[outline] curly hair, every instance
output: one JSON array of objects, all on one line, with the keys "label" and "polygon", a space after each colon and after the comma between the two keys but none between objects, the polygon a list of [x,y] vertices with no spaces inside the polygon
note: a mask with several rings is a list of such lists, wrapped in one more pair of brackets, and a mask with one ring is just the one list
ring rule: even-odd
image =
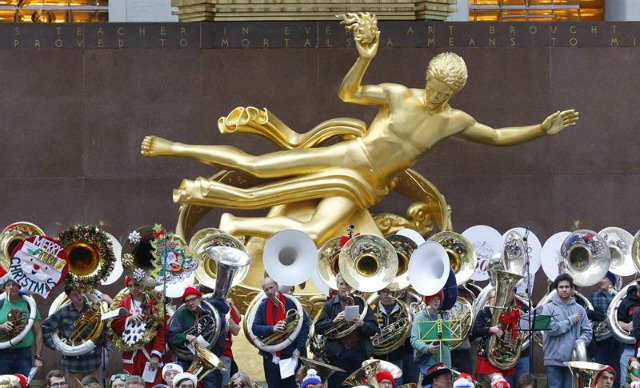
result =
[{"label": "curly hair", "polygon": [[446,52],[437,55],[430,61],[427,67],[426,76],[427,78],[431,77],[439,80],[443,82],[453,89],[455,92],[459,92],[465,85],[468,77],[467,67],[464,61],[459,55],[450,52]]}]

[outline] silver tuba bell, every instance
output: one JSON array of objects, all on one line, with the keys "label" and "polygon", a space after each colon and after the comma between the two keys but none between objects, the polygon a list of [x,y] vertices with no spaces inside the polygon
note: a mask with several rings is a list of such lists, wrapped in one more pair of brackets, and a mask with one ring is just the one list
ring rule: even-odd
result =
[{"label": "silver tuba bell", "polygon": [[572,276],[576,285],[583,287],[589,287],[599,282],[605,275],[609,268],[611,261],[611,254],[605,240],[597,233],[591,230],[581,229],[570,234],[563,242],[560,249],[561,259],[560,264],[561,272],[565,272]]},{"label": "silver tuba bell", "polygon": [[338,261],[340,271],[346,283],[350,285],[353,289],[363,292],[372,292],[380,290],[386,287],[392,282],[396,275],[398,270],[398,257],[395,249],[393,245],[383,238],[375,235],[359,235],[350,239],[341,249]]}]

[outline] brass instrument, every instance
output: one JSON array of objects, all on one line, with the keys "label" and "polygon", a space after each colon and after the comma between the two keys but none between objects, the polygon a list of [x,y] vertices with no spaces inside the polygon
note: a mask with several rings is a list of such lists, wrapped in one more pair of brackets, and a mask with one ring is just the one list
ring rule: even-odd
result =
[{"label": "brass instrument", "polygon": [[[130,319],[125,329],[125,333],[121,334],[114,332],[110,324],[108,325],[107,336],[108,340],[113,344],[115,348],[121,351],[129,351],[140,350],[148,343],[154,339],[157,333],[158,326],[162,324],[164,317],[162,294],[152,289],[144,290],[144,300],[142,304],[144,308],[142,313],[144,317],[143,322],[137,323]],[[116,310],[122,300],[130,295],[129,289],[124,287],[114,298],[108,310]]]},{"label": "brass instrument", "polygon": [[[375,350],[375,355],[385,355],[397,349],[402,346],[410,335],[412,326],[413,316],[409,307],[406,303],[399,299],[393,298],[396,304],[400,305],[401,313],[401,317],[394,322],[380,329],[380,332],[371,338],[371,340]],[[375,305],[379,303],[379,296],[372,294],[373,298],[368,299],[368,305]]]},{"label": "brass instrument", "polygon": [[377,359],[371,359],[363,361],[361,368],[355,371],[342,382],[342,385],[354,386],[369,385],[375,387],[379,387],[378,383],[376,379],[376,374],[381,371],[385,370],[391,373],[394,379],[396,379],[402,376],[402,370],[395,365],[389,362]]},{"label": "brass instrument", "polygon": [[7,272],[9,272],[10,264],[13,252],[18,245],[24,240],[32,236],[43,236],[46,234],[37,226],[28,222],[17,222],[11,224],[4,228],[0,234],[0,266]]},{"label": "brass instrument", "polygon": [[337,275],[340,270],[338,263],[341,249],[340,244],[341,237],[335,237],[326,242],[318,251],[318,262],[317,267],[318,273],[321,279],[330,289],[337,290]]},{"label": "brass instrument", "polygon": [[245,334],[255,347],[266,352],[271,353],[283,350],[295,340],[302,328],[304,311],[302,305],[296,297],[286,294],[282,294],[287,299],[293,302],[297,306],[295,310],[291,309],[287,311],[284,305],[280,305],[285,311],[285,318],[287,321],[285,331],[281,332],[276,332],[265,338],[261,339],[254,334],[252,328],[256,316],[257,308],[266,297],[265,293],[261,293],[256,296],[249,305],[243,327]]},{"label": "brass instrument", "polygon": [[356,290],[363,292],[373,292],[387,287],[395,277],[398,270],[398,257],[395,248],[388,241],[381,237],[373,235],[359,235],[350,239],[341,249],[338,261],[340,271],[346,283]]},{"label": "brass instrument", "polygon": [[[357,329],[355,322],[346,320],[342,320],[336,323],[335,323],[324,332],[324,337],[328,339],[336,339],[343,338]],[[368,311],[368,306],[364,299],[360,296],[355,294],[351,294],[347,296],[348,305],[357,305],[362,306],[362,312],[360,316],[361,321],[362,319],[363,321]],[[356,300],[361,301],[357,304]]]},{"label": "brass instrument", "polygon": [[610,265],[608,270],[612,273],[619,276],[628,276],[635,275],[636,271],[635,267],[632,265],[633,259],[632,250],[634,237],[624,229],[616,227],[608,227],[599,231],[598,234],[603,238],[609,249],[611,257]]},{"label": "brass instrument", "polygon": [[583,287],[588,287],[593,285],[600,281],[605,275],[609,268],[611,261],[611,254],[605,240],[598,234],[592,230],[581,229],[570,234],[563,242],[560,249],[561,259],[560,264],[561,272],[565,272],[572,276],[576,285]]},{"label": "brass instrument", "polygon": [[345,370],[338,367],[321,362],[317,360],[314,360],[301,356],[299,358],[303,365],[305,369],[305,374],[307,369],[312,369],[316,370],[318,376],[322,380],[324,386],[328,386],[327,383],[329,378],[333,373],[338,372],[345,372]]},{"label": "brass instrument", "polygon": [[217,369],[222,371],[226,371],[226,365],[212,352],[201,345],[197,343],[194,346],[196,353],[191,364],[190,365],[188,370],[195,375],[198,382],[211,372]]},{"label": "brass instrument", "polygon": [[576,340],[574,343],[572,350],[571,357],[571,361],[588,361],[588,357],[586,345],[583,340]]},{"label": "brass instrument", "polygon": [[[27,302],[29,309],[29,315],[27,316],[18,310],[11,309],[8,315],[8,320],[14,323],[11,330],[7,332],[0,332],[0,349],[6,349],[11,347],[21,341],[29,331],[33,325],[36,316],[37,308],[35,300],[31,296],[25,295],[20,296]],[[5,298],[4,303],[9,303],[8,297],[6,291],[0,295],[0,300]]]},{"label": "brass instrument", "polygon": [[[226,298],[237,271],[241,271],[250,265],[251,259],[245,251],[227,246],[210,246],[205,249],[206,256],[217,264],[215,287],[211,297],[224,299]],[[187,329],[184,333],[196,336],[201,335],[212,347],[216,342],[221,334],[222,326],[222,318],[217,309],[205,300],[202,300],[200,317],[191,328]],[[173,349],[179,359],[188,359],[192,358],[192,354],[185,344],[181,345],[175,345]],[[176,311],[176,313],[171,317],[176,316],[181,309],[187,309],[186,305],[182,304]]]},{"label": "brass instrument", "polygon": [[415,250],[412,255],[409,264],[409,277],[413,288],[421,295],[434,295],[441,290],[446,284],[450,274],[450,261],[446,250],[439,243],[432,241],[426,241]]},{"label": "brass instrument", "polygon": [[569,369],[572,375],[572,388],[579,388],[592,387],[595,381],[594,380],[597,374],[608,366],[592,362],[576,361],[565,362],[565,364]]},{"label": "brass instrument", "polygon": [[[107,309],[103,302],[100,300],[101,294],[95,289],[92,294],[84,296],[85,310],[74,324],[72,333],[66,339],[60,328],[51,334],[52,340],[56,348],[64,354],[68,356],[77,356],[85,354],[93,350],[98,342],[98,340],[104,329],[104,322],[101,317]],[[67,296],[63,293],[58,296],[52,304],[49,313],[51,315],[64,306],[71,303]]]},{"label": "brass instrument", "polygon": [[[612,300],[608,308],[606,321],[614,337],[621,342],[627,344],[635,344],[636,342],[635,338],[632,333],[622,328],[618,321],[617,313],[621,303],[628,293],[631,286],[639,287],[635,281],[633,281],[620,290]],[[636,260],[634,256],[634,265]]]},{"label": "brass instrument", "polygon": [[[199,283],[211,289],[216,289],[217,267],[217,263],[205,252],[209,247],[224,246],[237,249],[247,254],[245,247],[240,240],[216,228],[204,228],[195,233],[189,242],[189,246],[194,253],[198,261],[198,265],[195,271],[195,276]],[[238,269],[234,274],[230,287],[233,287],[241,283],[248,273],[249,265]]]},{"label": "brass instrument", "polygon": [[[578,304],[584,306],[585,310],[593,311],[594,310],[593,306],[587,297],[586,297],[578,291],[574,291],[573,296],[576,300],[579,300]],[[546,295],[537,303],[537,308],[540,308],[551,301],[552,298],[557,294],[557,290],[553,290]],[[543,347],[543,333],[537,330],[534,334],[534,341]],[[608,311],[610,311],[614,301],[615,301],[615,297],[611,303]]]},{"label": "brass instrument", "polygon": [[477,262],[477,255],[473,246],[469,240],[460,234],[450,231],[445,231],[434,234],[427,241],[435,241],[444,247],[450,262],[450,267],[456,275],[456,282],[459,286],[464,284],[470,280],[476,268]]},{"label": "brass instrument", "polygon": [[306,281],[311,275],[315,268],[317,262],[318,252],[314,241],[303,232],[296,230],[283,230],[274,234],[268,238],[265,244],[263,254],[263,261],[265,270],[273,280],[281,286],[295,286]]},{"label": "brass instrument", "polygon": [[19,378],[17,376],[13,375],[1,375],[0,378],[0,388],[20,388],[21,386],[21,382]]},{"label": "brass instrument", "polygon": [[[502,337],[494,336],[490,336],[487,346],[487,360],[494,366],[500,369],[505,370],[512,368],[517,362],[520,356],[523,338],[522,336],[517,336],[517,340],[512,334],[513,330],[517,330],[517,321],[515,328],[503,328],[504,333]],[[499,325],[502,315],[509,312],[509,304],[517,283],[522,277],[521,275],[503,271],[497,271],[495,305],[489,307],[494,307],[494,311],[492,315],[491,326]]]},{"label": "brass instrument", "polygon": [[122,260],[123,270],[126,275],[133,277],[134,271],[138,272],[137,278],[139,283],[146,287],[154,287],[159,284],[151,275],[155,268],[153,264],[155,259],[153,256],[153,248],[152,243],[154,239],[154,234],[153,227],[149,226],[144,226],[129,234],[122,247]]},{"label": "brass instrument", "polygon": [[398,258],[398,270],[393,280],[386,288],[395,291],[407,288],[410,285],[408,268],[409,268],[409,261],[411,256],[418,246],[412,239],[397,234],[385,237],[394,248]]}]

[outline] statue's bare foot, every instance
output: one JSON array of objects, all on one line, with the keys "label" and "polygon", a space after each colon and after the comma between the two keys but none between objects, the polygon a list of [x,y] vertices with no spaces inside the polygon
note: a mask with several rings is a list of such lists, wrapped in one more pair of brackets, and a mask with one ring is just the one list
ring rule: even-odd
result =
[{"label": "statue's bare foot", "polygon": [[173,142],[159,137],[153,136],[146,136],[143,141],[141,147],[141,154],[146,157],[165,156],[173,155],[172,147],[174,143]]},{"label": "statue's bare foot", "polygon": [[232,235],[236,233],[235,222],[236,218],[233,214],[229,213],[223,213],[220,218],[219,228],[227,233],[232,234]]}]

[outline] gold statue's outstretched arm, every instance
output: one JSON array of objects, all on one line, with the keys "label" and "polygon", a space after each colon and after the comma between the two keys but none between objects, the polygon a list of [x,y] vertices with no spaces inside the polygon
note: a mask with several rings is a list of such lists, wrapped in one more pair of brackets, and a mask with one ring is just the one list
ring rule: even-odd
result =
[{"label": "gold statue's outstretched arm", "polygon": [[344,20],[340,23],[345,25],[346,29],[354,33],[354,40],[359,53],[359,57],[344,78],[340,87],[339,94],[339,98],[346,102],[355,103],[366,105],[383,105],[387,103],[387,97],[384,91],[381,87],[373,85],[362,86],[362,80],[369,65],[377,53],[380,33],[377,27],[377,22],[375,16],[361,13],[339,16]]},{"label": "gold statue's outstretched arm", "polygon": [[574,126],[579,118],[579,113],[574,110],[567,110],[562,112],[558,111],[550,115],[540,124],[517,127],[507,127],[499,129],[494,129],[484,124],[473,121],[473,124],[461,132],[460,136],[467,140],[490,145],[499,146],[509,146],[523,143],[545,135],[553,135],[570,126]]}]

